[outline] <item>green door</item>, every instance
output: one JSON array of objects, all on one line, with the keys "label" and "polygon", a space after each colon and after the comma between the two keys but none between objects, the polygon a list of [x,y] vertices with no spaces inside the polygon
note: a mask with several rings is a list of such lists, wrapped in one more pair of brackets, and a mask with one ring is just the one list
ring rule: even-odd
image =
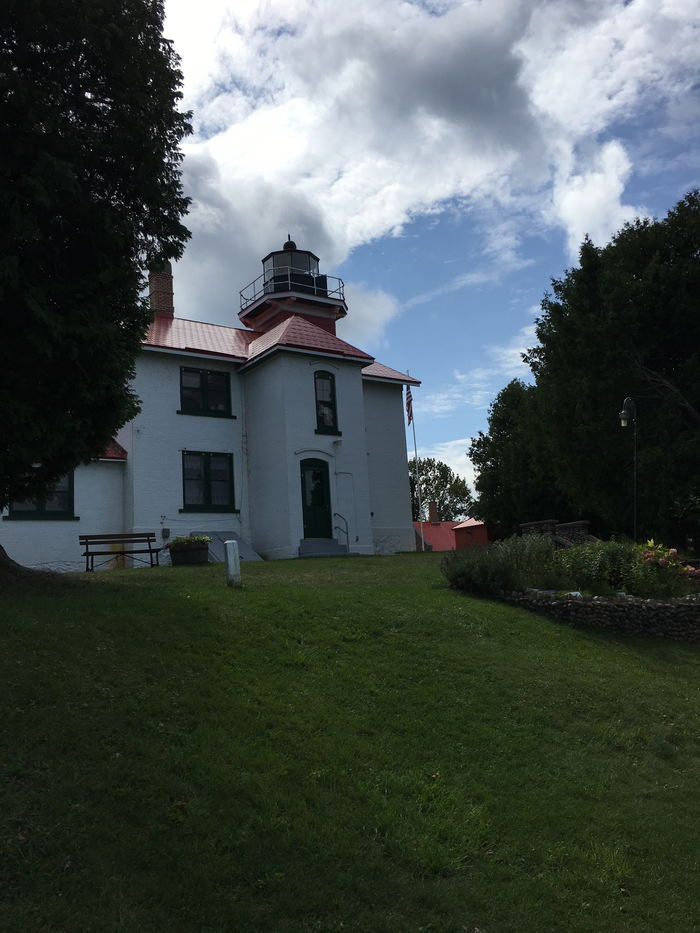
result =
[{"label": "green door", "polygon": [[304,538],[332,538],[332,519],[330,498],[329,475],[328,464],[324,461],[317,459],[306,459],[301,462],[301,479],[304,533]]}]

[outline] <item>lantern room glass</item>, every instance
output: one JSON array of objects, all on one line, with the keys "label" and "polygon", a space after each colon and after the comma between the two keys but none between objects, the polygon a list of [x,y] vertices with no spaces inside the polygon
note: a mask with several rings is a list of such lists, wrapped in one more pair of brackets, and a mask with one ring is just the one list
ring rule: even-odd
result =
[{"label": "lantern room glass", "polygon": [[319,270],[318,261],[308,251],[300,251],[284,250],[272,254],[264,261],[264,273],[266,281],[274,275],[287,274],[292,270],[307,274],[317,275]]}]

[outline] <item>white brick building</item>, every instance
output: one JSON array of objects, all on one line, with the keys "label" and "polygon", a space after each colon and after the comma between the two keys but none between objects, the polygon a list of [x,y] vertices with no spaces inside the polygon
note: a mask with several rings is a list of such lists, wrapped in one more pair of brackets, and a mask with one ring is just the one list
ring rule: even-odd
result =
[{"label": "white brick building", "polygon": [[335,335],[335,322],[347,313],[342,281],[318,273],[318,258],[288,242],[263,260],[263,274],[242,292],[240,317],[244,329],[175,318],[171,269],[151,276],[151,301],[155,316],[136,366],[135,391],[142,401],[142,412],[123,428],[102,459],[76,469],[48,501],[37,503],[15,503],[2,514],[0,541],[12,558],[28,566],[81,569],[78,534],[155,531],[163,543],[178,535],[203,532],[222,539],[234,535],[264,558],[287,558],[316,553],[387,553],[414,548],[405,444],[402,386],[417,380],[384,366]]}]

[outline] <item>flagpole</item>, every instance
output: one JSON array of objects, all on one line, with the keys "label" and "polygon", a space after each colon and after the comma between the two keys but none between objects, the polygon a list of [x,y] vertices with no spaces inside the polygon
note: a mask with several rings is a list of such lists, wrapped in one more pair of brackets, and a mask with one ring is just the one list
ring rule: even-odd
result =
[{"label": "flagpole", "polygon": [[[414,476],[415,488],[418,501],[418,507],[420,528],[421,550],[425,552],[425,543],[423,523],[422,498],[419,479],[417,445],[416,439],[415,422],[413,417],[412,400],[412,394],[410,390],[410,386],[407,385],[407,414],[409,417],[409,422],[412,426],[414,445]],[[410,375],[408,370],[406,374]]]},{"label": "flagpole", "polygon": [[415,480],[418,502],[419,511],[420,531],[422,551],[425,551],[425,544],[423,524],[422,498],[419,480],[417,447],[416,440],[415,423],[413,420],[412,423],[414,444]]}]

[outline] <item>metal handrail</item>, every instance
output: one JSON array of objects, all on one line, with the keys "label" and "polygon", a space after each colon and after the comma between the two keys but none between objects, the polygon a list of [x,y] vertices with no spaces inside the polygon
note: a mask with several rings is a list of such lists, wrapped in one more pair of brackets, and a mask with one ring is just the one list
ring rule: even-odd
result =
[{"label": "metal handrail", "polygon": [[333,517],[340,519],[344,523],[345,527],[343,528],[338,525],[334,526],[334,530],[338,530],[340,532],[344,532],[346,536],[346,544],[349,549],[349,526],[346,518],[342,514],[338,513],[333,513]]},{"label": "metal handrail", "polygon": [[344,301],[344,286],[343,279],[302,269],[287,266],[277,268],[262,274],[240,291],[240,298],[241,310],[244,310],[264,294],[272,294],[278,292],[297,292]]}]

